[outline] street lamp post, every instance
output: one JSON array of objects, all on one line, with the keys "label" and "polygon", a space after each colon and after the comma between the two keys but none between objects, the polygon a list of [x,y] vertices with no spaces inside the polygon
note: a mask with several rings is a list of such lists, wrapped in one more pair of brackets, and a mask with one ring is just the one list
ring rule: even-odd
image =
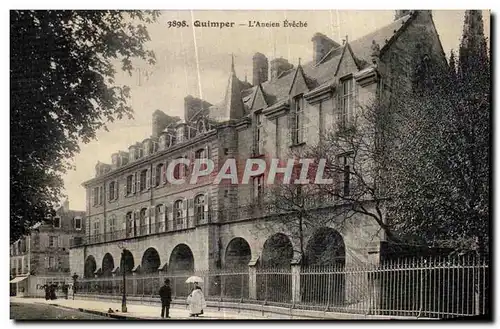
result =
[{"label": "street lamp post", "polygon": [[122,249],[120,267],[122,271],[123,279],[123,284],[122,305],[122,313],[126,313],[127,311],[126,298],[126,270],[125,266],[126,262],[125,261],[125,257],[127,250],[124,246],[123,242],[119,242],[118,246]]},{"label": "street lamp post", "polygon": [[126,250],[127,249],[123,248],[121,256],[121,266],[123,277],[123,285],[122,304],[122,312],[125,313],[127,312],[126,297],[126,278],[125,259],[125,254]]}]

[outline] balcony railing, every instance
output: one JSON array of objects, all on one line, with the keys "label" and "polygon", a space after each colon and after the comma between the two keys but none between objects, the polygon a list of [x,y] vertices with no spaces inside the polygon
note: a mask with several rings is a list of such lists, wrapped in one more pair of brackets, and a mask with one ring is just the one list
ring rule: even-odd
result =
[{"label": "balcony railing", "polygon": [[195,228],[197,226],[204,225],[210,222],[214,217],[214,211],[208,211],[189,216],[174,218],[170,218],[166,221],[161,221],[129,228],[126,230],[117,230],[101,234],[79,237],[71,239],[71,247],[76,247],[86,245],[113,241],[162,233],[169,232],[173,232],[182,230]]}]

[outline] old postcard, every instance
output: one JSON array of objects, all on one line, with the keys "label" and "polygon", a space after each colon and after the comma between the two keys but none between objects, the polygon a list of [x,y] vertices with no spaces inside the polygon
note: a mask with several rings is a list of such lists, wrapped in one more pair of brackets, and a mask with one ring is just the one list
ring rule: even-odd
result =
[{"label": "old postcard", "polygon": [[10,316],[16,320],[72,319],[111,320],[296,319],[353,320],[490,318],[490,254],[491,101],[490,12],[486,10],[331,10],[307,11],[190,10],[148,11],[10,10],[11,165],[10,268]]}]

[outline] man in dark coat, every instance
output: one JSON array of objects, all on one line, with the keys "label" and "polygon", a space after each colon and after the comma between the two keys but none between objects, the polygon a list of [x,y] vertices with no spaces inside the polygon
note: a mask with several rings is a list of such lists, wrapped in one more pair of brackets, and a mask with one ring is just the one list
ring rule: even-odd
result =
[{"label": "man in dark coat", "polygon": [[164,285],[160,288],[159,293],[161,299],[162,305],[161,316],[162,318],[167,317],[165,318],[170,318],[169,314],[169,310],[171,301],[171,295],[170,280],[167,278],[165,281]]}]

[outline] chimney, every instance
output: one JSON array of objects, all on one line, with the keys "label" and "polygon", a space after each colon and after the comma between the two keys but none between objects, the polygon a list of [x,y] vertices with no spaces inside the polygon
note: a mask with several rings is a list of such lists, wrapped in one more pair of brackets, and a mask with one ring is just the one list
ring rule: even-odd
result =
[{"label": "chimney", "polygon": [[313,37],[312,39],[313,45],[313,62],[316,64],[320,62],[326,55],[331,49],[340,47],[340,44],[339,44],[326,36],[325,35],[320,33],[316,33]]},{"label": "chimney", "polygon": [[212,104],[199,98],[194,97],[190,95],[189,95],[184,98],[184,121],[187,123],[191,121],[194,115],[195,115],[203,109],[208,109]]},{"label": "chimney", "polygon": [[252,85],[256,86],[257,85],[266,82],[268,79],[268,73],[269,67],[268,60],[265,55],[262,54],[257,52],[253,57],[253,72]]},{"label": "chimney", "polygon": [[117,169],[119,166],[119,153],[114,153],[111,155],[112,161],[112,169]]},{"label": "chimney", "polygon": [[293,68],[293,65],[289,63],[287,59],[281,58],[276,58],[271,61],[271,80],[275,80],[284,72],[289,70]]},{"label": "chimney", "polygon": [[152,136],[156,138],[166,127],[168,123],[167,124],[168,119],[167,121],[168,116],[163,112],[159,110],[157,110],[153,113],[152,118]]},{"label": "chimney", "polygon": [[397,20],[404,16],[408,15],[412,11],[408,10],[396,10],[395,12],[395,16],[394,20]]}]

